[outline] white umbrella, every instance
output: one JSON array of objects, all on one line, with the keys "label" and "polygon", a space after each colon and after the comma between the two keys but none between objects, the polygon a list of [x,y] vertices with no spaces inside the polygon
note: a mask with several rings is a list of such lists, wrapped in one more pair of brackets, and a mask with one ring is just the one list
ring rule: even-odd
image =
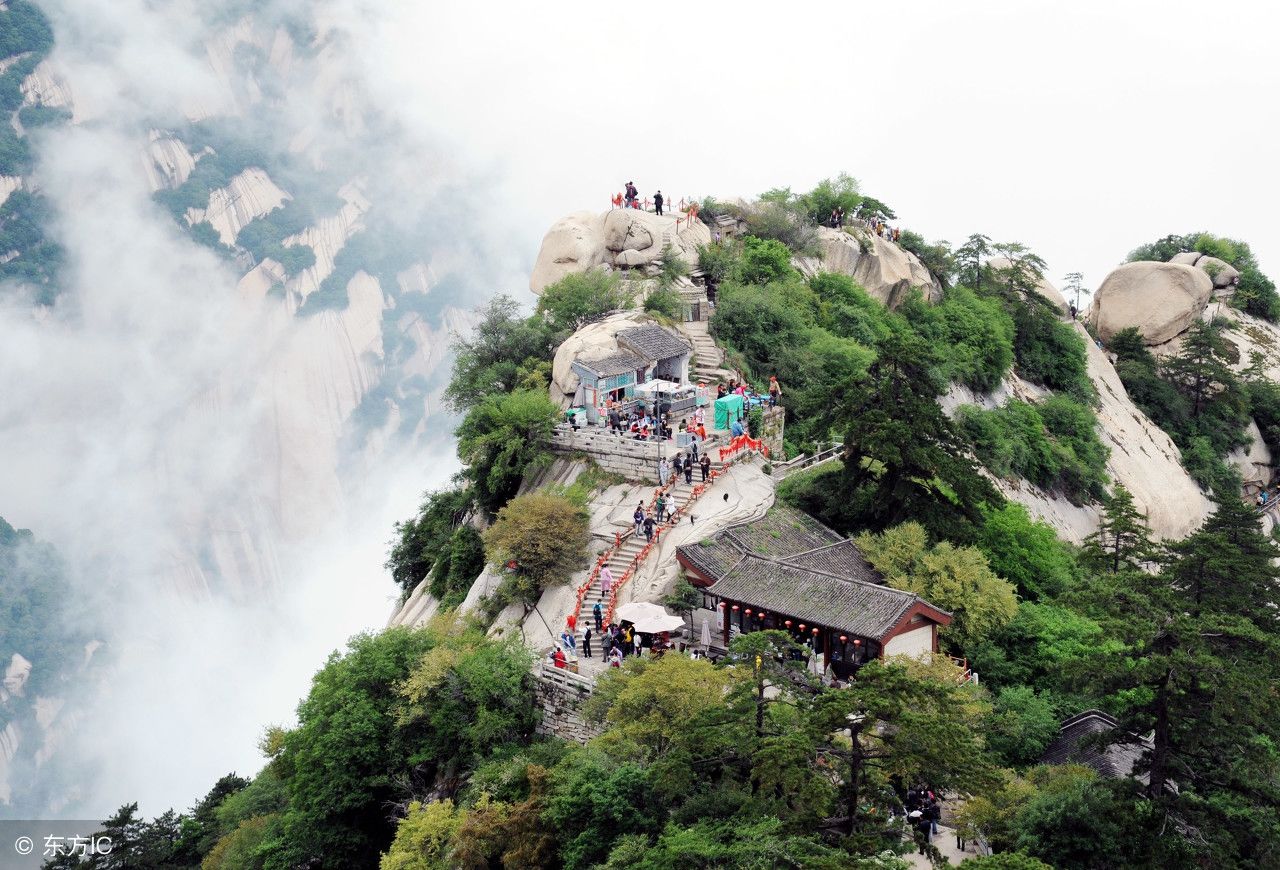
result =
[{"label": "white umbrella", "polygon": [[709,649],[711,642],[711,635],[708,620],[704,619],[702,622],[701,637],[701,645],[705,648]]},{"label": "white umbrella", "polygon": [[617,608],[615,613],[618,620],[637,623],[646,617],[658,617],[667,616],[666,612],[660,605],[648,602],[630,602]]},{"label": "white umbrella", "polygon": [[657,633],[673,631],[683,627],[684,623],[683,617],[663,613],[659,616],[648,616],[634,622],[635,630],[645,633]]}]

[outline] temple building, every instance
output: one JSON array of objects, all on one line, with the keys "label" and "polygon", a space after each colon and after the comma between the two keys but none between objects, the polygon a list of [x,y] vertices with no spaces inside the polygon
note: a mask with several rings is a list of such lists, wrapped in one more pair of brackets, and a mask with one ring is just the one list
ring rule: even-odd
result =
[{"label": "temple building", "polygon": [[684,340],[660,326],[650,325],[621,330],[615,335],[619,352],[592,359],[575,359],[570,366],[579,378],[580,384],[572,404],[585,409],[590,422],[595,423],[608,400],[622,402],[633,397],[636,386],[656,379],[679,385],[687,384],[692,348]]},{"label": "temple building", "polygon": [[761,520],[728,528],[709,540],[677,548],[677,557],[693,584],[702,589],[706,608],[719,611],[724,642],[744,631],[772,629],[789,630],[799,641],[812,644],[814,650],[841,678],[871,659],[900,655],[923,657],[938,651],[937,628],[950,624],[951,615],[912,593],[890,588],[851,541],[811,517],[778,504]]}]

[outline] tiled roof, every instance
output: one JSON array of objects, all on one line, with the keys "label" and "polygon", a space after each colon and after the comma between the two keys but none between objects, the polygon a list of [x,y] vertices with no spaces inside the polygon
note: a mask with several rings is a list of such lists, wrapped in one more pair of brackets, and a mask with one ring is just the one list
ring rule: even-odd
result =
[{"label": "tiled roof", "polygon": [[1060,735],[1046,749],[1040,761],[1046,764],[1081,764],[1091,768],[1103,777],[1117,779],[1129,777],[1144,751],[1150,748],[1150,741],[1141,738],[1138,743],[1115,743],[1104,746],[1090,738],[1116,730],[1119,724],[1114,718],[1099,710],[1087,710],[1063,722],[1060,729]]},{"label": "tiled roof", "polygon": [[888,587],[853,542],[803,513],[778,504],[762,519],[727,529],[711,540],[678,548],[680,558],[713,582],[708,591],[725,598],[757,604],[765,609],[872,638],[883,637],[916,603],[937,610],[914,594]]},{"label": "tiled roof", "polygon": [[822,625],[870,638],[880,638],[896,625],[911,607],[921,600],[915,595],[886,586],[832,576],[749,555],[710,587],[709,591],[724,598],[752,603],[772,612],[785,614],[818,625]]},{"label": "tiled roof", "polygon": [[648,360],[639,357],[626,351],[593,360],[576,360],[576,362],[593,372],[599,377],[609,377],[636,371],[648,365]]},{"label": "tiled roof", "polygon": [[617,339],[648,360],[660,360],[685,355],[691,353],[691,347],[679,338],[661,327],[653,325],[621,330],[617,335]]}]

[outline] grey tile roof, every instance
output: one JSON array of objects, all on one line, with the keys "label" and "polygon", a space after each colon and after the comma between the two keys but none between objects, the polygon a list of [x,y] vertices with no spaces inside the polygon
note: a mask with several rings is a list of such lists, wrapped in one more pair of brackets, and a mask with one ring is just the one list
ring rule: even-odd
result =
[{"label": "grey tile roof", "polygon": [[623,352],[592,360],[574,360],[580,365],[595,373],[599,377],[608,377],[636,371],[647,366],[649,361],[629,352]]},{"label": "grey tile roof", "polygon": [[772,612],[785,614],[813,624],[826,626],[869,638],[880,638],[896,625],[911,607],[921,600],[916,595],[886,586],[832,576],[749,555],[709,588],[713,594],[736,601],[750,602]]},{"label": "grey tile roof", "polygon": [[1112,779],[1125,778],[1131,776],[1144,751],[1150,749],[1151,742],[1144,738],[1135,738],[1137,742],[1111,744],[1104,746],[1092,738],[1114,731],[1120,726],[1114,718],[1100,710],[1087,710],[1064,721],[1060,728],[1060,735],[1046,749],[1041,758],[1042,763],[1059,765],[1066,764],[1080,764],[1090,767],[1101,776]]},{"label": "grey tile roof", "polygon": [[677,336],[656,325],[651,325],[619,331],[617,335],[618,341],[649,360],[660,360],[685,355],[691,353],[691,347]]},{"label": "grey tile roof", "polygon": [[879,638],[889,631],[916,603],[938,610],[915,595],[889,587],[852,542],[804,513],[776,504],[763,519],[726,529],[712,540],[678,548],[679,557],[712,581],[709,591],[722,597],[755,604],[768,610],[868,637]]}]

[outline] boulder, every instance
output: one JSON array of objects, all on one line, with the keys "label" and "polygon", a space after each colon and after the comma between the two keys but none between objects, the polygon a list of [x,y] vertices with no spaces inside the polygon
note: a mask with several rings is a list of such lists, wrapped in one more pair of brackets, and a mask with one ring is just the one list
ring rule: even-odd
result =
[{"label": "boulder", "polygon": [[580,273],[605,262],[605,250],[602,243],[603,227],[603,216],[589,211],[580,211],[563,218],[551,227],[544,238],[530,277],[530,286],[535,293],[571,273]]},{"label": "boulder", "polygon": [[797,258],[793,263],[807,277],[822,271],[849,275],[870,294],[889,307],[895,307],[903,301],[912,288],[920,288],[928,300],[935,301],[941,297],[941,286],[922,263],[914,255],[897,245],[868,232],[857,230],[852,232],[821,226],[816,231],[822,254],[820,258]]},{"label": "boulder", "polygon": [[[1034,289],[1041,296],[1053,304],[1058,311],[1065,314],[1069,311],[1068,301],[1054,285],[1042,276]],[[994,270],[1007,269],[1011,261],[1003,257],[993,257],[985,262]]]},{"label": "boulder", "polygon": [[1192,250],[1191,252],[1182,252],[1174,255],[1169,261],[1171,263],[1184,265],[1195,266],[1198,260],[1205,255]]},{"label": "boulder", "polygon": [[711,231],[700,221],[689,222],[680,215],[658,215],[637,209],[615,209],[603,214],[578,212],[554,224],[544,239],[530,278],[530,288],[536,293],[569,274],[584,272],[595,266],[609,264],[625,268],[647,267],[659,258],[667,244],[691,267],[698,264],[697,247],[711,242]]},{"label": "boulder", "polygon": [[635,209],[619,209],[609,212],[604,218],[604,244],[606,249],[613,252],[619,252],[627,250],[645,251],[655,245],[654,230],[659,230],[659,238],[662,230],[650,224],[662,220],[659,216]]},{"label": "boulder", "polygon": [[1200,269],[1182,264],[1139,261],[1122,265],[1109,274],[1095,294],[1089,316],[1103,342],[1108,342],[1120,331],[1129,327],[1137,328],[1149,346],[1167,342],[1182,332],[1201,315],[1212,295],[1213,285],[1207,273]]},{"label": "boulder", "polygon": [[1215,288],[1221,289],[1233,286],[1239,281],[1240,272],[1232,266],[1219,258],[1208,256],[1201,256],[1195,264],[1196,267],[1205,271],[1210,277]]},{"label": "boulder", "polygon": [[577,358],[591,359],[600,358],[620,352],[615,336],[619,331],[655,322],[652,317],[642,311],[634,310],[615,313],[601,320],[582,327],[560,345],[554,357],[550,390],[550,399],[563,407],[568,407],[577,391],[580,378],[572,371],[571,364]]}]

